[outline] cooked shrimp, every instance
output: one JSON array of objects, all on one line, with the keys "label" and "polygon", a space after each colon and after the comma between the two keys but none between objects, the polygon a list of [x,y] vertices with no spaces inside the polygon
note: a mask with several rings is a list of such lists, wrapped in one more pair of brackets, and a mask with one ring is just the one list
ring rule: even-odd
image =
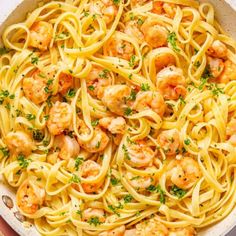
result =
[{"label": "cooked shrimp", "polygon": [[140,190],[146,190],[146,188],[147,188],[151,185],[153,180],[152,179],[151,177],[147,176],[137,176],[129,172],[126,175],[127,178],[129,183],[131,183],[129,184],[135,188],[135,189]]},{"label": "cooked shrimp", "polygon": [[193,236],[197,235],[197,234],[194,228],[189,226],[190,227],[180,228],[173,229],[169,232],[169,236]]},{"label": "cooked shrimp", "polygon": [[66,129],[70,127],[72,120],[72,109],[70,105],[68,103],[62,102],[57,101],[50,110],[49,114],[49,118],[47,122],[47,126],[49,130],[50,133],[54,135],[58,135],[60,134]]},{"label": "cooked shrimp", "polygon": [[103,68],[99,66],[93,66],[92,70],[90,72],[87,77],[87,85],[88,91],[90,95],[98,97],[100,99],[101,99],[104,93],[104,88],[112,84],[112,79],[110,75],[108,70]]},{"label": "cooked shrimp", "polygon": [[98,14],[103,16],[101,17],[105,20],[106,24],[112,23],[116,15],[118,10],[117,7],[112,0],[102,0],[100,1],[96,1],[92,2],[89,9],[92,14]]},{"label": "cooked shrimp", "polygon": [[228,135],[228,140],[232,145],[236,146],[236,119],[234,118],[232,119],[231,119],[229,123],[227,125],[226,132],[227,137]]},{"label": "cooked shrimp", "polygon": [[126,122],[124,118],[122,117],[106,117],[99,120],[99,125],[104,128],[109,130],[112,134],[124,134],[126,129]]},{"label": "cooked shrimp", "polygon": [[224,69],[224,63],[222,59],[209,57],[207,59],[210,71],[211,74],[213,78],[216,78],[220,76]]},{"label": "cooked shrimp", "polygon": [[73,85],[73,77],[71,75],[63,73],[60,73],[59,78],[59,91],[58,89],[59,93],[61,93],[63,96],[68,90],[68,89],[72,87]]},{"label": "cooked shrimp", "polygon": [[98,222],[104,223],[106,219],[105,218],[105,214],[104,210],[96,208],[87,208],[89,209],[85,209],[82,213],[82,217],[83,221],[88,221],[93,218],[96,218],[100,221]]},{"label": "cooked shrimp", "polygon": [[156,14],[163,14],[167,15],[170,18],[174,18],[176,11],[175,7],[174,9],[175,4],[160,2],[162,1],[156,1],[152,3],[154,4],[153,5],[152,12]]},{"label": "cooked shrimp", "polygon": [[226,61],[225,61],[224,65],[224,69],[222,73],[218,78],[219,82],[222,83],[227,83],[232,80],[236,80],[236,63],[235,65],[232,61],[228,60]]},{"label": "cooked shrimp", "polygon": [[169,156],[174,155],[177,153],[181,145],[180,140],[180,135],[178,130],[176,129],[171,129],[173,130],[168,130],[162,131],[159,135],[157,139],[157,141],[161,148],[164,150],[165,154]]},{"label": "cooked shrimp", "polygon": [[153,235],[164,236],[168,236],[169,234],[168,228],[163,224],[160,222],[159,221],[157,217],[155,217],[143,222],[136,225],[136,232],[135,236]]},{"label": "cooked shrimp", "polygon": [[22,211],[27,214],[34,214],[39,208],[43,203],[45,196],[45,190],[41,187],[37,185],[31,181],[27,179],[20,185],[20,186],[17,191],[16,196],[17,205],[20,209]]},{"label": "cooked shrimp", "polygon": [[113,85],[111,86],[106,87],[104,93],[104,97],[103,95],[102,101],[107,108],[112,112],[122,116],[124,115],[126,109],[128,108],[126,100],[130,96],[131,90],[131,89],[129,86],[125,85]]},{"label": "cooked shrimp", "polygon": [[154,19],[149,19],[145,21],[141,27],[141,31],[143,32],[145,41],[152,47],[155,48],[161,47],[167,44],[167,40],[168,34],[167,30],[162,26],[158,24],[158,21]]},{"label": "cooked shrimp", "polygon": [[197,161],[196,162],[193,158],[187,157],[183,157],[182,159],[178,160],[173,160],[168,164],[167,168],[168,170],[167,175],[170,179],[173,184],[180,188],[184,189],[188,189],[192,187],[202,175],[200,168]]},{"label": "cooked shrimp", "polygon": [[52,39],[53,33],[53,29],[52,24],[49,23],[44,21],[40,21],[33,24],[30,29],[29,44],[31,46],[35,48],[37,48],[43,51],[47,50],[48,47]]},{"label": "cooked shrimp", "polygon": [[171,99],[175,100],[179,98],[181,96],[185,96],[186,92],[186,87],[185,89],[186,83],[186,81],[183,75],[183,71],[181,69],[174,66],[170,66],[161,70],[157,75],[157,87],[165,99]]},{"label": "cooked shrimp", "polygon": [[137,21],[129,21],[126,25],[124,31],[124,33],[130,36],[134,39],[136,39],[139,44],[142,44],[144,40],[144,36],[142,32],[141,32],[137,23]]},{"label": "cooked shrimp", "polygon": [[176,64],[176,60],[174,56],[172,54],[168,53],[161,53],[163,54],[158,54],[155,59],[155,63],[156,71],[158,72],[164,68],[169,66],[174,65]]},{"label": "cooked shrimp", "polygon": [[125,226],[123,225],[121,226],[120,226],[111,230],[100,233],[99,236],[124,236],[125,230]]},{"label": "cooked shrimp", "polygon": [[155,155],[155,152],[143,141],[138,141],[140,142],[126,144],[128,145],[126,147],[125,153],[127,157],[126,160],[131,166],[136,167],[144,167],[151,166]]},{"label": "cooked shrimp", "polygon": [[78,143],[75,138],[72,138],[66,135],[58,135],[60,136],[56,136],[54,142],[54,146],[57,148],[59,148],[59,153],[58,155],[61,159],[68,160],[68,159],[76,157],[79,153],[80,151],[80,147]]},{"label": "cooked shrimp", "polygon": [[163,96],[159,92],[145,91],[143,92],[141,91],[137,94],[136,99],[132,107],[135,111],[136,110],[140,112],[148,109],[152,109],[154,111],[160,116],[162,117],[163,116],[165,112],[166,106]]},{"label": "cooked shrimp", "polygon": [[15,131],[17,132],[10,132],[5,136],[4,140],[8,148],[11,152],[12,154],[16,154],[16,155],[21,153],[25,155],[29,155],[31,153],[35,146],[32,140],[29,135],[24,132],[20,131]]},{"label": "cooked shrimp", "polygon": [[80,139],[78,139],[78,142],[82,148],[89,152],[94,153],[103,151],[106,147],[109,141],[109,138],[105,132],[103,131],[98,127],[97,126],[94,130],[94,133],[92,139],[88,141],[84,141]]},{"label": "cooked shrimp", "polygon": [[105,51],[104,49],[104,55],[109,56],[123,58],[121,59],[128,60],[128,62],[135,53],[133,45],[129,42],[123,40],[115,37],[113,37],[107,42],[106,49]]},{"label": "cooked shrimp", "polygon": [[36,104],[38,104],[42,103],[46,101],[50,94],[51,93],[46,92],[45,88],[47,87],[47,79],[45,75],[41,72],[38,69],[31,77],[27,77],[23,79],[22,86],[25,96],[30,100]]},{"label": "cooked shrimp", "polygon": [[209,48],[208,47],[207,54],[209,55],[216,58],[220,58],[225,59],[227,56],[227,48],[225,44],[218,40],[215,40]]}]

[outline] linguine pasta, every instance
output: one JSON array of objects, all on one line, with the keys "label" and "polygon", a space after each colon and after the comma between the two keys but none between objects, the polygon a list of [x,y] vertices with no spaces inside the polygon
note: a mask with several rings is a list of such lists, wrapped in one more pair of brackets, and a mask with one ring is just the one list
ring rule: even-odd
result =
[{"label": "linguine pasta", "polygon": [[160,1],[138,0],[67,0],[63,1],[44,1],[24,21],[7,27],[2,36],[4,46],[0,52],[0,148],[1,171],[7,183],[16,189],[17,204],[20,212],[33,222],[41,235],[97,235],[101,236],[194,235],[204,227],[212,225],[226,217],[235,206],[236,196],[236,115],[236,70],[235,41],[226,34],[215,19],[215,13],[212,5],[192,0],[170,0]]}]

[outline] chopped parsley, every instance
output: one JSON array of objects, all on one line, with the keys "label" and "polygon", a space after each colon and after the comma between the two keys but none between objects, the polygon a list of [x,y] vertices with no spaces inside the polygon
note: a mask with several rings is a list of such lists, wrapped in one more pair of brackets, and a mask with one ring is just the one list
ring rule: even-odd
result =
[{"label": "chopped parsley", "polygon": [[186,102],[182,96],[179,97],[179,98],[181,105],[185,105],[186,103]]},{"label": "chopped parsley", "polygon": [[92,85],[88,86],[88,88],[90,91],[94,91],[95,89],[96,88]]},{"label": "chopped parsley", "polygon": [[118,5],[120,2],[120,0],[113,0],[114,4]]},{"label": "chopped parsley", "polygon": [[91,217],[87,222],[88,223],[91,225],[97,226],[102,224],[102,222],[100,222],[98,217],[96,215],[95,217]]},{"label": "chopped parsley", "polygon": [[29,121],[34,120],[35,120],[36,116],[32,114],[26,114],[26,117]]},{"label": "chopped parsley", "polygon": [[137,94],[135,90],[132,89],[129,97],[128,96],[128,100],[133,101],[135,101],[136,97]]},{"label": "chopped parsley", "polygon": [[155,185],[151,185],[147,188],[145,189],[149,191],[150,192],[154,192],[152,193],[156,192],[160,194],[160,202],[163,204],[165,204],[165,192],[162,190],[160,185],[154,186]]},{"label": "chopped parsley", "polygon": [[123,209],[123,205],[119,202],[119,205],[118,206],[108,205],[108,208],[114,213],[118,216],[120,217],[120,213],[118,212],[117,211],[117,210],[122,209]]},{"label": "chopped parsley", "polygon": [[82,216],[82,211],[81,210],[77,210],[76,213],[76,214],[80,215],[81,218]]},{"label": "chopped parsley", "polygon": [[80,183],[80,179],[77,175],[73,174],[72,175],[72,176],[70,180],[68,181],[71,183]]},{"label": "chopped parsley", "polygon": [[9,151],[7,147],[1,147],[0,149],[1,153],[2,151],[3,157],[9,157]]},{"label": "chopped parsley", "polygon": [[170,32],[167,39],[168,43],[170,43],[172,47],[172,49],[176,52],[180,52],[180,50],[177,46],[176,41],[177,43],[177,37],[175,32],[171,32],[171,34]]},{"label": "chopped parsley", "polygon": [[10,50],[4,47],[0,47],[0,56],[1,56],[8,53]]},{"label": "chopped parsley", "polygon": [[127,107],[124,111],[124,115],[128,116],[132,114],[133,111],[132,110],[130,107]]},{"label": "chopped parsley", "polygon": [[102,70],[102,71],[99,75],[100,78],[104,78],[107,79],[108,77],[109,70],[107,69],[106,69]]},{"label": "chopped parsley", "polygon": [[122,149],[124,153],[125,159],[130,160],[130,158],[127,147],[123,144],[122,147]]},{"label": "chopped parsley", "polygon": [[33,138],[35,141],[39,141],[39,142],[43,140],[44,138],[44,133],[41,131],[37,129],[34,129],[33,132]]},{"label": "chopped parsley", "polygon": [[173,195],[174,195],[180,199],[184,197],[185,196],[187,192],[184,190],[180,188],[175,185],[171,187],[170,193]]},{"label": "chopped parsley", "polygon": [[91,123],[92,126],[95,127],[99,124],[99,120],[97,118],[95,121],[94,119]]},{"label": "chopped parsley", "polygon": [[124,198],[124,203],[130,203],[133,199],[132,195],[128,194],[129,195],[125,195]]},{"label": "chopped parsley", "polygon": [[137,21],[138,26],[139,25],[142,25],[144,22],[140,17]]},{"label": "chopped parsley", "polygon": [[129,62],[129,66],[132,67],[135,65],[135,61],[136,57],[135,55],[132,55]]},{"label": "chopped parsley", "polygon": [[19,154],[17,158],[18,162],[20,167],[23,168],[23,169],[28,167],[29,163],[30,160],[25,159],[25,156],[23,154]]},{"label": "chopped parsley", "polygon": [[141,89],[142,91],[146,91],[150,90],[150,88],[149,84],[145,83],[146,84],[142,83],[141,85]]},{"label": "chopped parsley", "polygon": [[120,180],[114,177],[112,177],[111,180],[110,180],[112,185],[115,186],[120,182]]},{"label": "chopped parsley", "polygon": [[184,141],[185,145],[189,145],[191,143],[190,139],[185,139]]},{"label": "chopped parsley", "polygon": [[74,89],[69,89],[67,93],[67,97],[72,98],[76,95],[76,90]]},{"label": "chopped parsley", "polygon": [[38,57],[32,57],[31,59],[31,63],[34,64],[38,65],[39,59]]},{"label": "chopped parsley", "polygon": [[98,141],[95,147],[98,149],[100,147],[101,143],[101,141]]},{"label": "chopped parsley", "polygon": [[77,172],[79,168],[79,167],[84,161],[85,160],[81,157],[77,157],[75,160],[75,168]]}]

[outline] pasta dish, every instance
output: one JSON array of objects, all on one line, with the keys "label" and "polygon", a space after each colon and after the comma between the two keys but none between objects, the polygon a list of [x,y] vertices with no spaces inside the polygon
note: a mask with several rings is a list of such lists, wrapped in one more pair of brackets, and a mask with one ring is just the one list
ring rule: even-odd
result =
[{"label": "pasta dish", "polygon": [[162,1],[136,0],[66,0],[62,1],[44,1],[32,12],[28,14],[25,21],[8,26],[2,36],[3,45],[0,50],[0,172],[8,185],[15,188],[17,205],[21,213],[34,224],[41,235],[154,236],[191,236],[226,217],[235,206],[236,192],[236,42],[227,35],[216,20],[212,5],[192,0],[168,0]]}]

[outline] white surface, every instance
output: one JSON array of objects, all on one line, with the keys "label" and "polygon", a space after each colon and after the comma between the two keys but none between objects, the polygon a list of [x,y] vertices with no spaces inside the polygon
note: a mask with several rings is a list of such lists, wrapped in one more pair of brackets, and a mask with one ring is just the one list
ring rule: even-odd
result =
[{"label": "white surface", "polygon": [[[224,29],[236,39],[235,23],[236,21],[236,13],[222,0],[201,0],[205,2],[210,2],[215,6],[217,10],[217,14],[218,18]],[[226,233],[236,225],[236,208],[228,217],[221,222],[214,226],[210,228],[203,234],[202,233],[199,235],[210,236],[221,236],[226,235]],[[23,19],[27,11],[32,9],[36,0],[25,0],[23,4],[19,6],[12,16],[5,23],[8,25]],[[9,14],[23,1],[21,0],[0,0],[0,25],[4,22]],[[28,235],[26,236],[37,235],[36,233],[30,233],[24,230],[19,223],[15,221],[11,215],[1,206],[0,209],[0,213],[10,224],[13,228],[23,236]],[[0,195],[5,191],[10,191],[5,187],[3,186],[0,181]],[[236,11],[236,0],[225,0],[232,5]],[[229,236],[236,236],[236,229],[227,235]],[[0,28],[0,34],[1,32],[1,26]],[[8,193],[12,196],[12,193]]]}]

